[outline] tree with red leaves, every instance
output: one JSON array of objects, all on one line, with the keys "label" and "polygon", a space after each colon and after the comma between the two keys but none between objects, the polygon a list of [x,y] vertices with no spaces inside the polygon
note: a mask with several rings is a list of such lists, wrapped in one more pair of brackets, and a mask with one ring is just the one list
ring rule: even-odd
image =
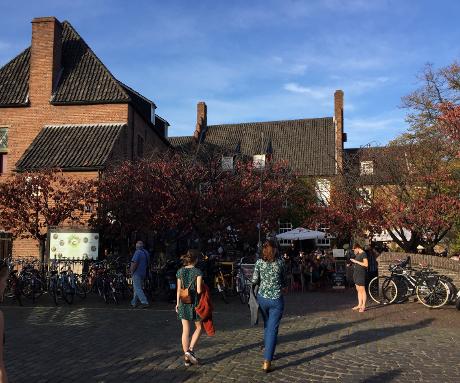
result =
[{"label": "tree with red leaves", "polygon": [[401,138],[398,142],[398,146],[392,146],[381,152],[380,165],[385,168],[384,178],[380,183],[378,198],[384,222],[384,227],[389,233],[395,242],[407,252],[415,252],[420,245],[424,247],[426,252],[433,253],[434,246],[439,243],[458,221],[460,210],[460,185],[456,169],[458,161],[452,148],[448,146],[442,137],[435,136],[415,135],[414,139]]},{"label": "tree with red leaves", "polygon": [[222,166],[222,154],[211,153],[198,158],[192,153],[178,153],[170,152],[151,159],[134,163],[126,162],[106,173],[99,187],[99,197],[104,212],[94,223],[116,232],[119,237],[129,237],[133,231],[140,232],[155,231],[161,238],[174,231],[176,240],[186,237],[205,239],[211,238],[217,232],[223,232],[229,227],[246,237],[257,232],[256,226],[262,216],[263,231],[274,229],[284,201],[292,187],[295,178],[285,165],[276,163],[269,164],[263,172],[254,168],[251,161],[237,160],[233,169],[225,170]]},{"label": "tree with red leaves", "polygon": [[48,170],[29,173],[16,173],[0,183],[0,227],[12,233],[13,238],[33,238],[39,241],[41,261],[45,261],[45,245],[47,237],[48,227],[57,226],[65,223],[72,224],[82,223],[85,215],[85,206],[95,203],[95,182],[90,180],[81,180],[75,179],[56,170]]},{"label": "tree with red leaves", "polygon": [[338,175],[331,179],[330,198],[325,198],[321,194],[317,201],[311,207],[312,214],[306,220],[305,225],[311,227],[327,227],[329,233],[335,237],[338,245],[340,246],[356,238],[372,238],[373,235],[381,232],[383,224],[380,208],[375,195],[375,188],[371,187],[373,182],[366,178],[361,177],[359,171],[355,166],[359,161],[359,152],[344,157],[344,164],[343,169]]}]

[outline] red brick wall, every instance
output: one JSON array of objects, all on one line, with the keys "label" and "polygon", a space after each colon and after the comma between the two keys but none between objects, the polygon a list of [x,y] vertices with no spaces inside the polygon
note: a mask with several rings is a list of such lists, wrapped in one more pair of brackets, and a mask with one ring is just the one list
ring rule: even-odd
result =
[{"label": "red brick wall", "polygon": [[[132,106],[130,106],[130,116],[132,116],[130,119],[130,133],[134,132],[134,137],[128,137],[129,147],[129,153],[131,153],[131,147],[134,152],[134,159],[139,158],[137,157],[138,149],[138,136],[142,137],[144,141],[143,148],[144,146],[144,157],[148,158],[151,155],[159,151],[166,146],[161,139],[155,132],[153,128],[138,114]],[[135,145],[131,146],[133,138],[134,140],[134,144]]]},{"label": "red brick wall", "polygon": [[[26,107],[6,108],[0,108],[0,127],[8,127],[8,151],[5,175],[0,177],[0,181],[13,172],[17,162],[43,127],[47,125],[121,123],[128,124],[115,146],[111,159],[116,162],[126,159],[133,159],[133,153],[137,154],[138,134],[144,138],[144,155],[148,155],[153,152],[165,147],[163,141],[155,134],[153,130],[138,114],[130,104],[65,105],[51,105],[50,100],[60,73],[61,65],[61,24],[53,17],[33,19],[32,24],[32,45],[30,69],[29,90],[30,105]],[[13,255],[38,255],[38,244],[33,240],[15,240],[13,247]],[[98,172],[82,173],[68,174],[77,177],[98,177]]]},{"label": "red brick wall", "polygon": [[39,105],[31,103],[29,107],[9,108],[0,108],[0,126],[9,128],[8,158],[6,174],[11,173],[17,162],[39,132],[45,125],[60,124],[85,124],[108,123],[128,123],[128,104],[122,104],[78,105],[68,106],[55,106],[50,104],[48,99],[48,103]]}]

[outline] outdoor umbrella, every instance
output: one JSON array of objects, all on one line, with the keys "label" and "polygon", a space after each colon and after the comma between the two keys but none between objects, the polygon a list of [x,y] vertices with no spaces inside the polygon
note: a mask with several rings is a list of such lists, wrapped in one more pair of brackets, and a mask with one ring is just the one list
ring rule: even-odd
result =
[{"label": "outdoor umbrella", "polygon": [[296,228],[296,229],[276,235],[276,238],[280,240],[302,240],[317,239],[321,239],[325,238],[325,233],[320,231],[309,230],[304,228]]}]

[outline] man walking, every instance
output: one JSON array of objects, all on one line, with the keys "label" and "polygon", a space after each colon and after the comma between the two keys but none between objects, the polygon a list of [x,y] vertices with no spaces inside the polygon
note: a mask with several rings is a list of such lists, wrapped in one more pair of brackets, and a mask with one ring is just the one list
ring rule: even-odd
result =
[{"label": "man walking", "polygon": [[133,298],[131,304],[133,308],[137,307],[137,301],[139,298],[140,304],[141,302],[140,308],[145,308],[149,306],[147,299],[143,291],[143,283],[146,276],[149,263],[149,255],[148,251],[144,249],[143,241],[136,241],[136,250],[132,258],[131,263],[130,270],[132,275],[133,289]]}]

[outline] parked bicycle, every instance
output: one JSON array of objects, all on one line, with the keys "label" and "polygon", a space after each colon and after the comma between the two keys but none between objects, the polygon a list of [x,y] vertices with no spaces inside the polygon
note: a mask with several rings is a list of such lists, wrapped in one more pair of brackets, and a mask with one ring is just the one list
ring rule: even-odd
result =
[{"label": "parked bicycle", "polygon": [[410,264],[410,256],[403,261],[389,266],[390,276],[378,276],[371,280],[368,287],[370,297],[376,302],[382,304],[389,304],[406,300],[409,296],[416,295],[419,301],[424,305],[431,308],[438,308],[446,304],[451,296],[451,292],[448,285],[443,278],[435,273],[429,268],[425,266],[420,270],[413,270]]},{"label": "parked bicycle", "polygon": [[236,291],[239,296],[240,300],[242,304],[247,304],[249,301],[250,291],[252,283],[251,281],[254,270],[254,264],[243,263],[244,258],[245,257],[241,258],[236,267],[237,267],[235,278],[235,285]]},{"label": "parked bicycle", "polygon": [[18,270],[14,269],[14,264],[10,262],[8,265],[9,271],[7,282],[7,286],[4,293],[4,299],[10,299],[14,302],[17,302],[22,307],[22,298],[21,281],[18,275]]}]

